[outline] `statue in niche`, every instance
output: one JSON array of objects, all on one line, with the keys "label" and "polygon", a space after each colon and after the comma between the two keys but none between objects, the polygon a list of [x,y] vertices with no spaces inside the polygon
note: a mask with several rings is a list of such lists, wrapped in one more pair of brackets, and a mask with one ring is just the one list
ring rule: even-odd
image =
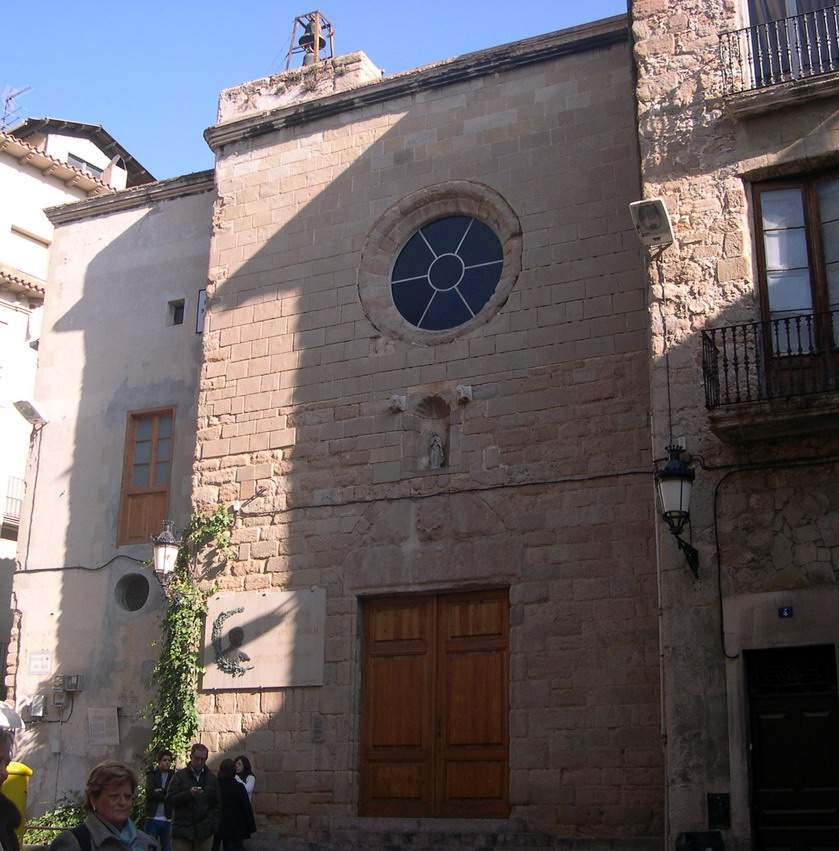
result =
[{"label": "statue in niche", "polygon": [[435,470],[440,469],[445,466],[445,453],[441,437],[437,432],[433,432],[430,438],[428,451],[429,469]]}]

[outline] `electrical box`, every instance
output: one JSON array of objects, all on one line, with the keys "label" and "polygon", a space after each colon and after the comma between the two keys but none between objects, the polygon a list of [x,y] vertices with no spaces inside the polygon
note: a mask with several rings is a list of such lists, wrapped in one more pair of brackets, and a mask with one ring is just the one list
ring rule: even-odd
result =
[{"label": "electrical box", "polygon": [[46,714],[46,694],[37,694],[32,697],[29,709],[30,719],[34,721],[43,719]]},{"label": "electrical box", "polygon": [[64,678],[64,691],[68,693],[76,693],[82,690],[83,674],[67,674]]}]

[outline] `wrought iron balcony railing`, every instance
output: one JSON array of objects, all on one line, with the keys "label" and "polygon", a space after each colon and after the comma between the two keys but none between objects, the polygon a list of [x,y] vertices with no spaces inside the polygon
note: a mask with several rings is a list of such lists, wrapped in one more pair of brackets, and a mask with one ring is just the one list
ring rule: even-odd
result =
[{"label": "wrought iron balcony railing", "polygon": [[839,391],[839,352],[834,341],[839,341],[839,308],[827,313],[795,315],[764,321],[707,329],[702,332],[702,354],[706,404],[709,409],[732,405]]},{"label": "wrought iron balcony railing", "polygon": [[729,95],[759,89],[777,84],[802,80],[839,71],[839,6],[834,6],[807,12],[794,16],[720,34],[720,53],[725,94]]},{"label": "wrought iron balcony railing", "polygon": [[3,520],[7,523],[15,524],[19,523],[24,495],[24,479],[12,476],[7,477],[5,508]]}]

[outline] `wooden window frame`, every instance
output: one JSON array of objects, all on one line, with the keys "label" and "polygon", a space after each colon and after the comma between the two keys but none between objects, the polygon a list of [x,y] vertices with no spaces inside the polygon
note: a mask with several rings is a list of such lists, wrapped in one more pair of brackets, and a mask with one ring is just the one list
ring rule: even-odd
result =
[{"label": "wooden window frame", "polygon": [[763,318],[768,322],[771,318],[767,277],[761,198],[764,192],[788,189],[799,189],[802,193],[805,233],[810,281],[812,314],[825,314],[829,309],[828,285],[821,230],[821,222],[817,192],[818,184],[823,181],[839,179],[839,172],[828,172],[794,178],[770,180],[753,184],[752,191],[753,199],[755,250],[760,303]]},{"label": "wooden window frame", "polygon": [[[172,471],[174,460],[175,426],[176,422],[174,405],[156,408],[129,411],[127,417],[123,456],[123,466],[116,536],[116,546],[128,546],[147,542],[129,538],[125,527],[127,520],[127,504],[129,496],[165,494],[164,517],[168,512],[170,498]],[[171,422],[169,473],[164,486],[149,486],[141,488],[131,486],[131,480],[137,423],[141,418],[154,417],[151,442],[150,473],[154,470],[157,462],[158,428],[159,416],[170,415]],[[160,530],[149,530],[149,536],[155,532]]]}]

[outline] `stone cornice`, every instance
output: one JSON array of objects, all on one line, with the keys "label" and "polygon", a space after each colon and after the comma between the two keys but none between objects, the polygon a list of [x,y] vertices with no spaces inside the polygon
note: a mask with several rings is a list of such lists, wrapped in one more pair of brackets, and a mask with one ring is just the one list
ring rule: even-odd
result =
[{"label": "stone cornice", "polygon": [[629,33],[626,15],[622,15],[468,54],[430,66],[391,76],[365,86],[292,106],[280,108],[208,128],[203,136],[212,150],[217,151],[227,145],[344,112],[423,91],[572,54],[627,41]]},{"label": "stone cornice", "polygon": [[109,195],[58,206],[47,208],[45,212],[49,220],[55,225],[61,225],[88,218],[136,208],[183,196],[208,192],[215,188],[214,170],[207,170],[151,183]]}]

